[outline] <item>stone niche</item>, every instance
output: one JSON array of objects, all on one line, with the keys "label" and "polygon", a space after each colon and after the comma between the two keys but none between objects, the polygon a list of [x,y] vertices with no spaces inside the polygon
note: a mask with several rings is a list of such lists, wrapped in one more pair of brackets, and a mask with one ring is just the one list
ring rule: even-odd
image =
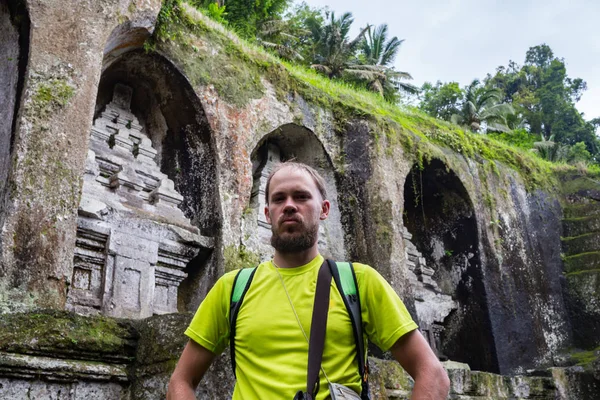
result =
[{"label": "stone niche", "polygon": [[441,358],[448,357],[453,360],[468,363],[472,369],[498,373],[498,366],[482,273],[477,226],[474,209],[468,194],[460,179],[439,160],[434,159],[421,169],[417,166],[413,167],[407,176],[404,188],[404,237],[409,277],[412,282],[418,319],[431,345]]},{"label": "stone niche", "polygon": [[68,296],[67,308],[82,314],[103,314],[115,317],[140,318],[178,311],[178,288],[187,275],[185,268],[200,253],[206,253],[214,247],[214,238],[203,236],[178,207],[184,198],[174,187],[174,183],[156,164],[157,151],[135,115],[131,111],[132,88],[122,84],[115,84],[112,99],[94,121],[91,132],[88,157],[86,163],[82,195],[79,211],[73,273]]},{"label": "stone niche", "polygon": [[319,230],[319,250],[324,256],[339,260],[345,259],[344,239],[338,203],[338,196],[332,164],[321,143],[311,131],[301,126],[294,124],[288,124],[280,127],[263,138],[258,144],[252,153],[253,177],[253,185],[249,205],[243,219],[245,239],[243,243],[246,247],[256,250],[264,260],[272,256],[273,250],[270,245],[271,231],[271,225],[267,223],[264,211],[266,205],[265,194],[267,179],[274,165],[280,162],[292,159],[309,165],[316,169],[323,177],[325,181],[328,199],[331,203],[330,215],[327,220],[321,222]]},{"label": "stone niche", "polygon": [[[105,63],[98,89],[95,112],[95,119],[99,118],[113,100],[114,89],[119,83],[132,88],[130,111],[137,119],[148,140],[145,144],[134,144],[133,151],[139,161],[146,162],[151,158],[162,172],[172,181],[174,190],[182,196],[176,208],[180,210],[191,225],[197,228],[203,237],[217,238],[221,231],[221,214],[217,191],[215,152],[213,146],[212,132],[200,100],[187,79],[168,59],[159,54],[140,50],[131,50],[117,57],[113,53],[105,55]],[[204,248],[183,268],[187,276],[178,287],[178,310],[195,311],[216,278],[219,260],[218,252]],[[171,201],[165,192],[158,201],[167,206]],[[143,175],[144,182],[152,178]],[[119,138],[115,134],[115,145]],[[169,186],[169,193],[173,192]]]}]

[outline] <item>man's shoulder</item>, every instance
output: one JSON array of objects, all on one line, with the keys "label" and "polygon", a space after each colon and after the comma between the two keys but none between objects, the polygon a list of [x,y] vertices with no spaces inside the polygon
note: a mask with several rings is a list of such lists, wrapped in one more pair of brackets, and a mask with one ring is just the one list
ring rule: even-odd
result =
[{"label": "man's shoulder", "polygon": [[377,273],[375,269],[369,265],[357,262],[352,262],[352,265],[355,273],[357,277],[358,280],[359,276],[366,275],[370,275],[374,273]]},{"label": "man's shoulder", "polygon": [[233,286],[235,280],[239,273],[242,269],[255,269],[263,266],[268,264],[271,261],[265,261],[253,267],[243,268],[234,269],[234,270],[227,272],[220,277],[219,280],[220,281],[225,285],[229,286]]}]

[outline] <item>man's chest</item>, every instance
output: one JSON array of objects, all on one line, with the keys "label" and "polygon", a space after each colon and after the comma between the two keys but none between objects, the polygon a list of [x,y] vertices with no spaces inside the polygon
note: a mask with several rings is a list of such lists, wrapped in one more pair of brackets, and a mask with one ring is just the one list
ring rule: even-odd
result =
[{"label": "man's chest", "polygon": [[[292,351],[307,352],[314,302],[314,282],[304,279],[295,279],[288,277],[283,281],[278,279],[264,279],[258,282],[253,282],[245,297],[237,319],[236,328],[236,347],[250,349],[254,352],[264,352],[269,353],[285,349]],[[335,340],[337,345],[354,347],[354,342],[351,321],[342,299],[333,282],[332,284],[328,314],[326,337],[328,341]]]}]

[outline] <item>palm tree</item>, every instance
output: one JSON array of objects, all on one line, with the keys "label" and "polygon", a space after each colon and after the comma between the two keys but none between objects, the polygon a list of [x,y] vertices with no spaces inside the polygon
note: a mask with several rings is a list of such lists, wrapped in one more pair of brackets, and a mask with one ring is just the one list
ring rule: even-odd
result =
[{"label": "palm tree", "polygon": [[491,89],[481,85],[479,80],[475,79],[465,90],[465,98],[461,114],[454,114],[451,119],[454,123],[468,126],[471,131],[476,132],[480,130],[482,123],[485,123],[488,131],[510,132],[510,128],[507,125],[507,116],[514,114],[514,110],[510,104],[499,103],[502,97],[501,92],[497,89]]},{"label": "palm tree", "polygon": [[387,38],[388,28],[387,24],[381,24],[372,31],[371,26],[367,27],[367,32],[366,37],[361,44],[361,49],[364,55],[366,64],[371,65],[389,66],[394,60],[400,47],[404,40],[400,40],[395,36],[388,41]]},{"label": "palm tree", "polygon": [[327,12],[326,17],[330,21],[325,25],[315,24],[309,24],[316,46],[315,62],[310,66],[320,72],[325,74],[331,78],[336,77],[341,77],[344,72],[348,67],[350,61],[368,28],[368,26],[362,30],[356,38],[350,41],[348,38],[350,27],[353,21],[352,14],[348,12],[343,14],[340,18],[336,18],[334,12]]},{"label": "palm tree", "polygon": [[355,63],[356,64],[349,64],[344,71],[344,76],[351,81],[357,81],[366,84],[367,88],[382,95],[385,99],[391,102],[395,102],[399,101],[398,90],[414,94],[418,92],[418,88],[411,84],[400,81],[404,79],[412,79],[412,76],[406,72],[396,71],[392,68],[378,65],[367,65]]},{"label": "palm tree", "polygon": [[534,148],[530,150],[544,159],[553,162],[562,162],[567,161],[569,154],[569,146],[554,142],[554,135],[552,135],[548,138],[545,137],[542,132],[541,137],[541,141],[534,142]]},{"label": "palm tree", "polygon": [[[257,41],[266,48],[274,50],[280,57],[293,61],[303,61],[304,57],[296,50],[300,41],[299,37],[291,33],[291,29],[287,20],[276,19],[274,20],[265,21],[257,32]],[[308,34],[308,31],[299,31],[300,34]]]},{"label": "palm tree", "polygon": [[388,40],[387,39],[388,28],[387,24],[383,24],[373,29],[368,25],[366,36],[361,42],[361,49],[362,53],[358,60],[358,64],[355,64],[346,70],[346,73],[361,81],[366,83],[368,89],[379,93],[387,100],[391,102],[397,102],[399,99],[398,90],[414,94],[418,92],[418,88],[411,84],[401,81],[413,78],[408,72],[398,71],[388,65],[394,61],[400,46],[404,40],[399,40],[395,36]]}]

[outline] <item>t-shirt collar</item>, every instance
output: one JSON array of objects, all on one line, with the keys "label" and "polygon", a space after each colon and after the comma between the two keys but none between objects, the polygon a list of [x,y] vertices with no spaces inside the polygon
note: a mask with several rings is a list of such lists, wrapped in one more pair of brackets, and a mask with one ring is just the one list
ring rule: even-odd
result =
[{"label": "t-shirt collar", "polygon": [[[290,268],[279,268],[279,272],[284,276],[295,275],[299,275],[305,273],[321,266],[325,258],[319,254],[309,262],[307,264],[296,267]],[[275,269],[276,267],[272,260],[269,263],[270,268]]]}]

